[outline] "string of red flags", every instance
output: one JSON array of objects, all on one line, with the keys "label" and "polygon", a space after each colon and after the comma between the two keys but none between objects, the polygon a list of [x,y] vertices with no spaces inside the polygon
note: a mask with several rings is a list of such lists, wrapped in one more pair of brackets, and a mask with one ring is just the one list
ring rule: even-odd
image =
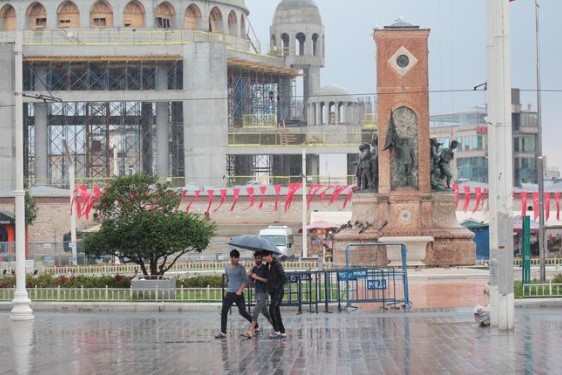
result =
[{"label": "string of red flags", "polygon": [[[230,196],[232,202],[228,210],[234,212],[242,194],[248,199],[248,205],[241,209],[245,211],[253,209],[263,210],[269,197],[273,197],[273,210],[278,212],[280,202],[284,203],[282,209],[286,212],[290,210],[296,194],[302,192],[302,183],[295,182],[286,186],[278,185],[268,186],[264,185],[215,189],[197,189],[193,190],[181,189],[180,194],[183,201],[187,200],[185,211],[190,212],[194,203],[206,202],[205,212],[211,212],[215,213],[222,209]],[[306,199],[308,208],[315,202],[323,202],[330,206],[334,205],[339,197],[344,194],[343,208],[345,208],[351,199],[355,190],[355,185],[332,185],[314,184],[307,187],[306,192]],[[89,189],[83,185],[77,185],[72,196],[72,204],[79,218],[84,217],[89,218],[90,213],[102,192],[100,188],[96,187]],[[256,197],[259,193],[259,203],[256,205]],[[218,196],[218,203],[215,203],[215,196]]]}]

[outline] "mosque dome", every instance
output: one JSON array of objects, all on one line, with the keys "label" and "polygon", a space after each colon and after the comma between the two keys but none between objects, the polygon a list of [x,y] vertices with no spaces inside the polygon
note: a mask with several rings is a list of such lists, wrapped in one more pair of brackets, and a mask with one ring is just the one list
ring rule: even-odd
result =
[{"label": "mosque dome", "polygon": [[273,25],[286,24],[314,24],[321,25],[322,21],[318,7],[313,0],[282,0],[278,5],[275,11],[273,21]]},{"label": "mosque dome", "polygon": [[332,100],[336,101],[357,102],[357,98],[350,92],[344,88],[336,85],[328,85],[323,87],[315,93],[311,98],[312,101],[317,101],[318,99],[335,98]]}]

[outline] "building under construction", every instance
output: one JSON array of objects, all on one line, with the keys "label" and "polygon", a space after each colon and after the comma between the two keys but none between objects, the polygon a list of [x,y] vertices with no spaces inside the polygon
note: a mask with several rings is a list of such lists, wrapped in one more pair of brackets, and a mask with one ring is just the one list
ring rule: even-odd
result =
[{"label": "building under construction", "polygon": [[[18,39],[22,42],[25,173],[36,184],[65,185],[68,180],[68,156],[63,145],[65,139],[76,161],[76,178],[84,181],[140,172],[173,179],[177,185],[222,186],[246,183],[256,179],[264,183],[285,183],[302,176],[302,148],[307,150],[307,176],[319,176],[319,154],[346,154],[350,171],[360,142],[370,140],[375,127],[373,100],[355,97],[345,90],[334,86],[320,87],[320,71],[324,64],[324,31],[319,10],[312,0],[283,0],[277,5],[270,30],[270,47],[263,48],[249,37],[249,11],[242,0],[144,1],[111,0],[0,1],[0,71],[3,77],[15,77],[14,49]],[[17,77],[13,80],[4,79],[0,83],[0,188],[11,189],[14,185],[14,138],[16,119],[13,109]]]}]

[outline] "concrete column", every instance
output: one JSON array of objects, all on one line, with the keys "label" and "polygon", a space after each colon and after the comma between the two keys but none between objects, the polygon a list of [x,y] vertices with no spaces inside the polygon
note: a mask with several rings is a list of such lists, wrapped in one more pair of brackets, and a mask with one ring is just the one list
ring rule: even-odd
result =
[{"label": "concrete column", "polygon": [[303,101],[305,114],[304,112],[305,119],[306,117],[306,104],[308,103],[308,99],[318,91],[320,87],[320,67],[308,67],[303,69]]},{"label": "concrete column", "polygon": [[[48,103],[35,103],[34,106],[35,146],[35,171],[36,183],[40,185],[44,185],[48,184],[48,146],[49,142],[48,135]],[[35,90],[40,91],[46,90],[47,73],[45,68],[41,68],[36,70],[37,77]]]},{"label": "concrete column", "polygon": [[340,108],[340,102],[336,102],[334,103],[335,109],[335,114],[334,112],[335,120],[334,118],[335,125],[337,125],[339,124]]},{"label": "concrete column", "polygon": [[[169,122],[169,102],[156,102],[156,146],[157,150],[156,155],[156,173],[159,178],[166,179],[169,175],[169,133],[170,129]],[[168,90],[168,73],[169,67],[163,64],[157,66],[155,80],[155,90]]]},{"label": "concrete column", "polygon": [[199,185],[208,185],[216,187],[224,186],[225,182],[223,178],[226,174],[226,164],[228,135],[226,45],[222,43],[207,42],[184,45],[183,50],[183,84],[185,101],[183,101],[184,111],[184,138],[185,172],[186,182],[192,182]]},{"label": "concrete column", "polygon": [[322,102],[317,102],[315,108],[315,120],[314,125],[321,125],[321,108]]},{"label": "concrete column", "polygon": [[141,133],[142,163],[141,167],[143,173],[151,175],[153,172],[152,168],[153,158],[153,154],[152,139],[153,135],[152,130],[153,117],[152,108],[152,103],[143,102],[141,105]]},{"label": "concrete column", "polygon": [[313,183],[318,183],[320,171],[320,168],[319,155],[315,154],[307,154],[307,160],[306,175],[312,177],[313,177]]}]

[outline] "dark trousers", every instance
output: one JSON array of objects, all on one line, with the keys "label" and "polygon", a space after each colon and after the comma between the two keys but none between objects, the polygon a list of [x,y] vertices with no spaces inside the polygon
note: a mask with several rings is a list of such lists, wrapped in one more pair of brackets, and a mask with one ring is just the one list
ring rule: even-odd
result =
[{"label": "dark trousers", "polygon": [[280,311],[280,307],[284,294],[283,288],[270,292],[271,300],[269,308],[269,312],[272,322],[274,331],[277,332],[285,333],[285,329],[283,324]]},{"label": "dark trousers", "polygon": [[228,314],[229,310],[233,303],[237,305],[240,315],[251,323],[252,319],[250,315],[247,311],[245,305],[245,299],[243,293],[239,296],[233,292],[227,292],[223,299],[221,313],[221,332],[226,334],[227,326],[227,322]]}]

